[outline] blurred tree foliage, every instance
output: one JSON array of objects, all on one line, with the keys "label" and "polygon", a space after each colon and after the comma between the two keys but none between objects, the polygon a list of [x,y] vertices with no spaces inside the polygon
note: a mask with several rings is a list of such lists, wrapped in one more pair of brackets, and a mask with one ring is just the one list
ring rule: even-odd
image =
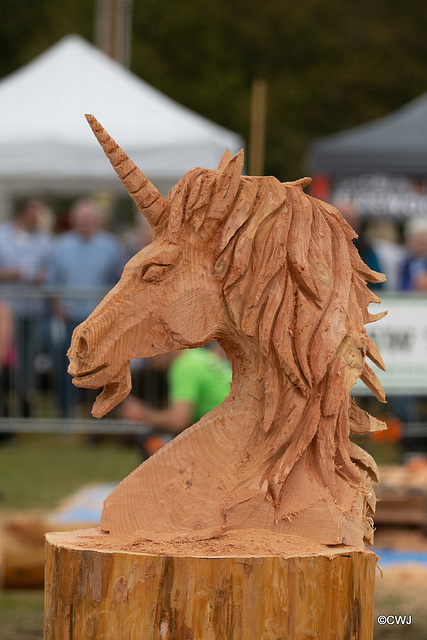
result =
[{"label": "blurred tree foliage", "polygon": [[[279,0],[178,0],[134,0],[133,15],[132,70],[149,83],[184,105],[248,138],[250,85],[254,77],[266,78],[268,89],[268,106],[266,171],[282,179],[293,179],[303,174],[303,156],[308,144],[315,138],[385,115],[426,91],[427,43],[427,5],[424,0],[413,0],[409,3],[393,0],[360,0],[351,4],[338,0],[301,0],[294,2]],[[0,77],[21,66],[67,33],[75,32],[92,41],[94,29],[94,0],[20,0],[3,0],[0,27]]]}]

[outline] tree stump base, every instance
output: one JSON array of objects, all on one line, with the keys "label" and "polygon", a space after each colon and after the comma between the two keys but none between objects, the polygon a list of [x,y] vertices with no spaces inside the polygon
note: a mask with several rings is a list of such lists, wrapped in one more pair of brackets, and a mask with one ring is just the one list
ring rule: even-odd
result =
[{"label": "tree stump base", "polygon": [[231,531],[216,538],[194,542],[184,540],[172,543],[114,539],[99,529],[46,534],[45,640],[225,640],[271,640],[319,638],[323,640],[371,640],[373,632],[373,600],[376,560],[375,553],[346,546],[327,547],[299,537],[255,530]]}]

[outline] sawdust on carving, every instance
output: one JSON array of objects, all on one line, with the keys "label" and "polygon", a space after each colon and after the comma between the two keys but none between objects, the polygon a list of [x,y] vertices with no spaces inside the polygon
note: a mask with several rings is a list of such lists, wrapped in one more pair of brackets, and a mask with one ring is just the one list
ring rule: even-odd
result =
[{"label": "sawdust on carving", "polygon": [[340,553],[358,551],[355,547],[338,545],[322,545],[302,537],[294,535],[277,534],[269,531],[252,529],[248,530],[229,531],[223,534],[205,540],[172,542],[159,542],[146,539],[137,540],[127,537],[116,537],[103,533],[101,529],[90,529],[71,532],[54,534],[59,545],[66,540],[67,546],[111,552],[128,552],[149,555],[188,557],[258,557],[279,556],[284,557],[322,555],[332,557]]}]

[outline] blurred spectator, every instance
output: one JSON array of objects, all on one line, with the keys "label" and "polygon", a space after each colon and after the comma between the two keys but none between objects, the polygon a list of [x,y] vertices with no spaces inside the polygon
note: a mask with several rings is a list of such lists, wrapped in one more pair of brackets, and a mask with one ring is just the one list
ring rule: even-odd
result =
[{"label": "blurred spectator", "polygon": [[43,226],[43,220],[46,213],[46,207],[41,201],[33,199],[19,201],[16,207],[13,219],[1,225],[0,230],[0,282],[2,282],[2,296],[8,303],[14,315],[14,334],[19,357],[14,372],[14,384],[24,417],[30,415],[34,392],[34,373],[33,364],[37,351],[41,346],[41,337],[43,333],[43,322],[46,309],[44,299],[27,296],[25,286],[42,284],[46,281],[51,253],[51,235]]},{"label": "blurred spectator", "polygon": [[[122,249],[116,237],[100,228],[100,213],[95,203],[87,198],[76,202],[71,211],[72,230],[63,234],[57,238],[54,249],[49,282],[51,286],[59,288],[63,291],[74,290],[74,295],[67,298],[57,299],[54,304],[54,313],[57,323],[62,321],[63,329],[60,345],[61,356],[59,382],[60,400],[63,416],[73,417],[75,400],[77,396],[77,389],[72,385],[70,377],[67,373],[68,362],[66,356],[74,328],[88,317],[108,289],[115,285],[119,278],[124,259]],[[78,298],[78,292],[88,292],[88,296]]]},{"label": "blurred spectator", "polygon": [[[361,232],[362,220],[358,209],[352,200],[345,199],[340,199],[333,203],[350,225],[358,235],[353,241],[362,259],[367,266],[374,271],[381,272],[381,268],[379,262],[378,257],[373,248]],[[372,289],[378,289],[383,288],[383,283],[370,283],[369,286]]]},{"label": "blurred spectator", "polygon": [[11,311],[8,305],[3,302],[0,302],[0,374],[4,367],[4,365],[8,362],[12,348],[12,333],[13,331],[12,326],[13,320]]},{"label": "blurred spectator", "polygon": [[402,269],[406,254],[405,248],[398,243],[398,234],[395,222],[391,220],[381,219],[370,222],[365,231],[365,237],[368,243],[370,244],[378,259],[379,265],[379,271],[386,274],[387,280],[384,284],[384,288],[388,291],[395,291],[400,290],[402,274]]},{"label": "blurred spectator", "polygon": [[[162,409],[155,408],[133,396],[129,396],[122,404],[119,410],[121,418],[134,421],[149,423],[153,428],[176,435],[199,420],[204,415],[220,404],[228,394],[230,390],[231,374],[231,366],[220,346],[214,343],[214,348],[179,350],[151,358],[153,368],[167,370],[168,390],[168,404],[166,408]],[[171,439],[171,436],[156,436],[147,438],[143,444],[143,452],[146,457],[151,456],[161,446]]]},{"label": "blurred spectator", "polygon": [[[14,357],[13,344],[13,317],[9,306],[5,302],[0,302],[0,416],[6,416],[10,414],[9,392],[11,388],[10,380],[11,368],[13,364]],[[0,441],[10,438],[10,434],[4,434],[0,433]]]},{"label": "blurred spectator", "polygon": [[406,291],[427,291],[427,217],[416,217],[408,220],[405,226],[405,236],[408,253],[409,254],[404,263],[402,271],[402,279],[401,288]]}]

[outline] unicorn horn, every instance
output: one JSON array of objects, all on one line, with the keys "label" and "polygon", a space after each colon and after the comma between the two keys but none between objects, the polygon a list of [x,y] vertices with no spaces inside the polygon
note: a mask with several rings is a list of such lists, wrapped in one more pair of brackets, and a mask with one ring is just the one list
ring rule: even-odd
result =
[{"label": "unicorn horn", "polygon": [[153,229],[159,225],[160,219],[167,206],[167,201],[159,192],[143,173],[127,155],[117,144],[100,124],[93,115],[86,114],[86,118],[94,134],[104,151],[121,181],[141,212],[153,228]]}]

